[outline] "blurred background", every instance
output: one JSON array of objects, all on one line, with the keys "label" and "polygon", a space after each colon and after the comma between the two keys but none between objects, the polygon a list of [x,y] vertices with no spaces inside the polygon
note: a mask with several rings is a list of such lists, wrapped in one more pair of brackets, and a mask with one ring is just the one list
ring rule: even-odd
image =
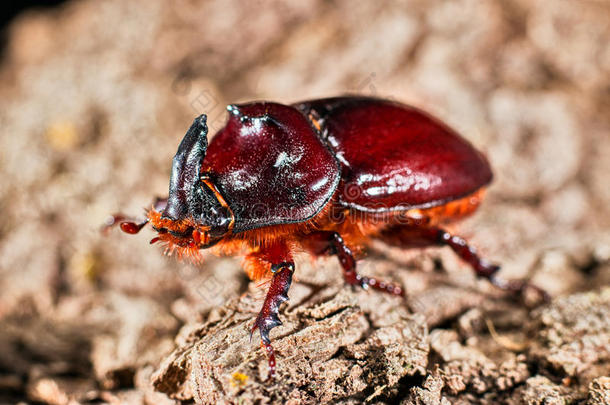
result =
[{"label": "blurred background", "polygon": [[[169,259],[148,245],[151,232],[132,237],[116,232],[104,238],[98,230],[110,212],[142,213],[156,195],[166,195],[172,157],[183,134],[196,114],[207,113],[212,134],[224,125],[226,104],[257,99],[289,103],[305,99],[353,93],[390,98],[421,107],[447,122],[488,155],[496,177],[479,212],[459,229],[488,257],[502,264],[506,277],[532,277],[555,297],[610,285],[610,3],[603,0],[512,0],[298,1],[85,1],[47,2],[44,6],[16,8],[1,19],[4,25],[0,71],[0,213],[0,401],[35,400],[62,403],[74,398],[156,403],[168,399],[148,387],[149,376],[173,347],[175,334],[184,323],[204,321],[211,310],[248,289],[237,259],[208,258],[204,271]],[[416,252],[421,261],[441,260],[450,273],[474,283],[470,270],[446,251]],[[418,279],[406,289],[414,293],[430,287],[418,271],[410,268],[400,280]],[[340,273],[333,262],[323,266],[333,271],[312,276],[340,283]],[[375,261],[362,270],[375,273]]]}]

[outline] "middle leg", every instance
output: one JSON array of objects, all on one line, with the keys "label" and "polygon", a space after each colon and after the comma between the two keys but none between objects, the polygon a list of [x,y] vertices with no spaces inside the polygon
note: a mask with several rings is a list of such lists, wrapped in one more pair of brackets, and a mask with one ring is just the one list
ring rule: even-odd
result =
[{"label": "middle leg", "polygon": [[356,262],[351,251],[342,238],[337,232],[331,231],[318,231],[308,235],[307,241],[310,251],[315,255],[334,254],[338,258],[343,270],[343,275],[346,282],[352,285],[357,285],[363,288],[371,288],[395,295],[403,296],[404,292],[403,288],[395,284],[382,281],[375,278],[363,276],[359,275],[356,271]]}]

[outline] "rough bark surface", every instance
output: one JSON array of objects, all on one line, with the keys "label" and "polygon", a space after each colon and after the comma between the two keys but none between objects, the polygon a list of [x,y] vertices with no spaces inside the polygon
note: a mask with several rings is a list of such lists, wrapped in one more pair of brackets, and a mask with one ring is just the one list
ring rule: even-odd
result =
[{"label": "rough bark surface", "polygon": [[[0,204],[0,403],[37,402],[56,404],[91,403],[161,404],[185,403],[296,404],[467,404],[521,404],[610,404],[610,94],[610,6],[604,1],[493,0],[321,1],[100,1],[87,0],[23,14],[10,25],[0,70],[0,168],[3,175]],[[335,258],[314,261],[298,256],[295,280],[280,314],[283,324],[270,333],[278,355],[278,379],[267,383],[267,362],[256,335],[250,343],[249,330],[264,297],[264,287],[249,283],[236,258],[207,257],[200,268],[168,258],[147,244],[153,233],[100,235],[99,228],[108,214],[119,211],[140,214],[156,195],[166,195],[172,155],[193,117],[206,111],[212,134],[224,124],[225,104],[255,99],[289,102],[349,92],[388,97],[419,106],[446,121],[487,154],[496,177],[479,212],[455,228],[488,258],[501,264],[503,277],[526,277],[551,292],[553,302],[535,309],[513,300],[481,281],[447,249],[405,251],[375,243],[359,263],[360,273],[401,283],[408,293],[405,299],[345,287]]]}]

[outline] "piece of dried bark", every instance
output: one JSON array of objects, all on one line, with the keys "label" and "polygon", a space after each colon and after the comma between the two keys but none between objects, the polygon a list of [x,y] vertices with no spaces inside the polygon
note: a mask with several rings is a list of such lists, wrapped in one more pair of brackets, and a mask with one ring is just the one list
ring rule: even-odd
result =
[{"label": "piece of dried bark", "polygon": [[444,386],[443,380],[438,374],[430,374],[425,380],[421,387],[418,386],[411,388],[410,393],[408,398],[401,402],[401,405],[450,405],[449,400],[442,395],[442,390]]},{"label": "piece of dried bark", "polygon": [[92,338],[91,362],[97,378],[103,388],[110,389],[130,387],[134,386],[134,376],[139,368],[151,364],[157,365],[160,357],[164,356],[172,350],[172,337],[177,329],[177,322],[165,309],[149,298],[137,298],[114,293],[110,293],[105,296],[104,302],[99,302],[100,309],[108,312],[104,315],[105,323],[113,322],[110,328],[108,324],[105,333],[99,333]]},{"label": "piece of dried bark", "polygon": [[593,380],[589,386],[589,390],[587,402],[588,405],[601,405],[610,403],[610,376],[604,376]]},{"label": "piece of dried bark", "polygon": [[572,390],[560,385],[554,383],[544,376],[535,376],[526,381],[525,389],[520,394],[522,403],[534,405],[562,405],[573,402],[576,398]]},{"label": "piece of dried bark", "polygon": [[610,306],[610,288],[604,288],[599,293],[589,292],[559,298],[550,305],[540,309],[533,314],[533,319],[529,326],[529,330],[536,335],[530,354],[532,360],[537,361],[563,376],[570,377],[577,377],[584,381],[589,381],[597,376],[610,374]]},{"label": "piece of dried bark", "polygon": [[45,377],[30,382],[27,389],[28,396],[34,400],[43,402],[54,405],[71,405],[89,400],[96,399],[98,395],[97,388],[94,381],[88,378],[58,377],[49,378]]},{"label": "piece of dried bark", "polygon": [[482,394],[491,390],[505,391],[524,381],[530,376],[525,356],[508,353],[499,361],[494,361],[489,358],[476,347],[466,346],[461,344],[455,331],[437,329],[432,331],[430,336],[431,350],[440,357],[443,380],[448,391],[453,395],[466,391]]},{"label": "piece of dried bark", "polygon": [[264,351],[254,343],[250,343],[249,333],[254,313],[248,312],[253,297],[248,294],[227,304],[222,318],[195,329],[163,364],[153,379],[154,387],[174,398],[185,399],[193,398],[198,403],[210,404],[238,399],[244,403],[252,403],[265,398],[273,403],[294,400],[304,403],[321,403],[353,397],[373,399],[388,394],[406,376],[423,375],[428,361],[427,328],[422,316],[407,316],[392,325],[373,329],[369,320],[370,314],[362,311],[356,299],[358,294],[348,289],[332,289],[336,295],[320,300],[314,298],[326,296],[323,291],[296,307],[290,308],[282,314],[283,325],[271,333],[279,364],[277,382],[265,383],[267,372],[267,361]]}]

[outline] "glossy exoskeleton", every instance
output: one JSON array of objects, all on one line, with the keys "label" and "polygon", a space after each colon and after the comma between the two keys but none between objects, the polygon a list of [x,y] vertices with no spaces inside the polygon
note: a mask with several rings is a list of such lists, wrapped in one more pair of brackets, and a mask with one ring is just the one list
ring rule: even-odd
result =
[{"label": "glossy exoskeleton", "polygon": [[418,109],[387,100],[363,97],[338,97],[285,105],[269,102],[230,105],[228,123],[207,145],[206,115],[197,117],[183,139],[173,160],[168,199],[157,200],[144,223],[136,223],[118,214],[114,219],[126,233],[137,233],[148,221],[158,234],[151,242],[165,242],[169,251],[200,261],[200,249],[211,248],[221,254],[245,254],[245,270],[252,280],[271,279],[267,295],[251,331],[258,329],[269,358],[270,376],[275,375],[275,356],[268,332],[279,324],[279,305],[286,300],[294,270],[293,253],[304,250],[314,255],[337,255],[347,283],[403,296],[403,287],[357,274],[353,250],[365,246],[374,238],[402,247],[449,246],[481,276],[500,288],[520,292],[529,284],[522,281],[506,281],[496,277],[499,267],[481,259],[463,239],[444,230],[441,224],[467,216],[476,209],[492,176],[488,162],[472,145],[443,123]]}]

